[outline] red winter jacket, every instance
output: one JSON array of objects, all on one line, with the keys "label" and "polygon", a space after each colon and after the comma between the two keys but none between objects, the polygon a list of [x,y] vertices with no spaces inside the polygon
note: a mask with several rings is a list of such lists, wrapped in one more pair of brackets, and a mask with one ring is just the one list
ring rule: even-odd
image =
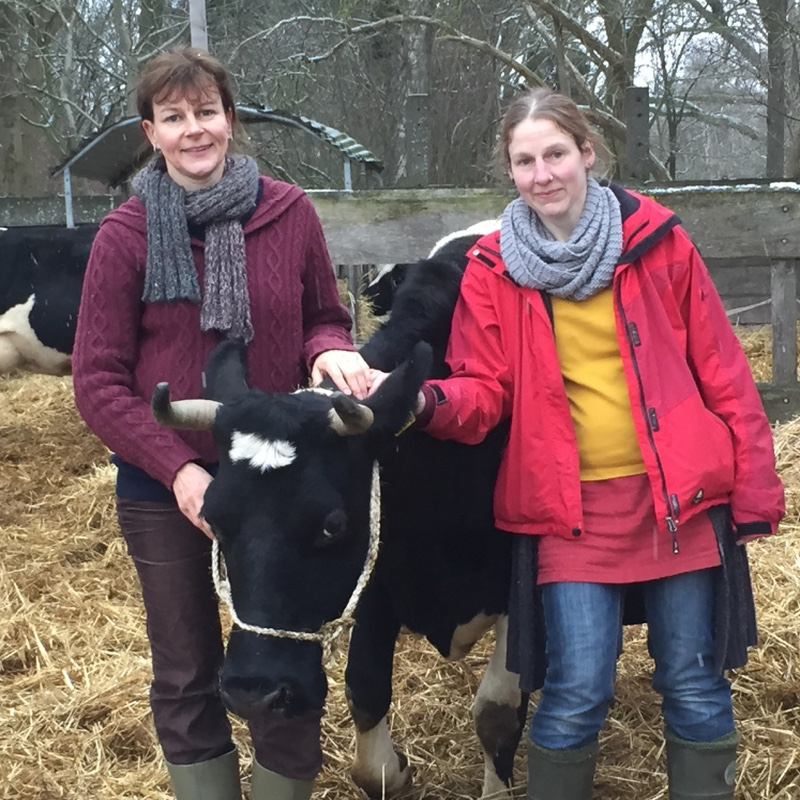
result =
[{"label": "red winter jacket", "polygon": [[[623,220],[623,251],[612,282],[618,340],[640,448],[652,489],[659,529],[675,536],[681,522],[711,505],[730,504],[738,536],[773,533],[784,512],[783,487],[776,473],[771,432],[747,362],[703,262],[675,215],[647,197],[612,186],[621,204]],[[556,350],[548,295],[519,286],[510,279],[500,255],[498,231],[480,239],[471,250],[453,320],[447,360],[453,373],[447,380],[429,382],[438,401],[425,430],[435,436],[476,444],[502,419],[511,415],[510,434],[494,492],[497,527],[517,533],[580,535],[583,526],[577,444]]]}]

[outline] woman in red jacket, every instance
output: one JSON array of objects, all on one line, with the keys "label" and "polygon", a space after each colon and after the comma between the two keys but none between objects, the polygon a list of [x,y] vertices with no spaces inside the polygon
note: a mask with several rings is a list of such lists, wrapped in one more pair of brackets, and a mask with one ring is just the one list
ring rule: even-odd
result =
[{"label": "woman in red jacket", "polygon": [[[95,238],[84,282],[73,361],[76,404],[88,425],[112,451],[117,468],[117,507],[120,526],[141,581],[153,667],[150,706],[177,800],[241,800],[238,760],[227,715],[218,693],[218,673],[223,654],[220,623],[210,569],[211,533],[201,514],[204,493],[213,476],[216,453],[211,433],[164,429],[152,417],[148,401],[157,382],[168,379],[175,398],[200,397],[206,355],[226,336],[246,341],[249,383],[260,390],[285,392],[328,374],[342,391],[363,397],[368,387],[368,371],[351,343],[349,314],[341,304],[319,219],[300,188],[261,176],[252,158],[227,154],[237,120],[229,76],[217,61],[201,51],[189,48],[160,54],[145,66],[136,97],[143,127],[156,156],[132,181],[136,195],[106,217]],[[320,713],[287,718],[268,712],[249,723],[255,753],[251,797],[260,800],[301,800],[310,796],[312,781],[321,767]]]},{"label": "woman in red jacket", "polygon": [[591,797],[598,736],[612,700],[623,620],[647,619],[649,649],[655,663],[653,683],[663,700],[670,798],[732,798],[737,740],[729,685],[723,670],[745,663],[747,647],[755,643],[755,616],[743,541],[774,532],[784,510],[783,489],[775,471],[771,432],[745,358],[701,258],[675,216],[650,199],[615,185],[601,185],[590,174],[601,146],[577,106],[565,96],[537,88],[517,98],[502,121],[497,154],[520,194],[504,211],[500,232],[482,238],[471,250],[453,320],[448,356],[452,376],[426,384],[420,397],[417,424],[434,436],[476,443],[501,419],[511,416],[510,436],[495,490],[497,527],[518,533],[511,610],[510,666],[520,673],[523,689],[543,688],[531,721],[528,766],[528,800],[587,800]]}]

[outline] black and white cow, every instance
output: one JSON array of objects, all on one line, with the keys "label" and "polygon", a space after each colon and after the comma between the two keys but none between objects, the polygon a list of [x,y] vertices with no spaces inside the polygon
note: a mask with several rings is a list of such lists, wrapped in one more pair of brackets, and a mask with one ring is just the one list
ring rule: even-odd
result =
[{"label": "black and white cow", "polygon": [[97,225],[81,225],[75,228],[52,226],[24,227],[0,229],[0,375],[18,368],[40,373],[60,375],[69,373],[77,316],[84,273]]},{"label": "black and white cow", "polygon": [[[362,292],[362,296],[369,301],[373,313],[377,316],[383,316],[390,311],[396,292],[404,280],[411,263],[395,263],[381,266]],[[465,262],[464,255],[468,247],[479,237],[499,229],[499,219],[482,220],[465,229],[447,235],[437,242],[426,258],[451,263],[462,268],[462,272]]]},{"label": "black and white cow", "polygon": [[221,676],[221,693],[229,709],[245,717],[266,706],[291,714],[322,707],[325,691],[319,642],[293,639],[287,632],[316,631],[342,613],[357,581],[369,541],[370,475],[375,457],[381,464],[381,545],[371,578],[359,600],[348,656],[345,687],[357,734],[353,780],[372,797],[395,796],[411,778],[406,757],[395,749],[386,724],[392,693],[392,663],[396,638],[402,627],[426,636],[446,658],[460,658],[493,626],[497,644],[477,693],[473,713],[485,760],[483,796],[507,796],[527,705],[514,676],[505,669],[506,614],[510,571],[510,536],[493,528],[492,493],[507,429],[502,425],[477,447],[439,441],[412,429],[400,434],[423,377],[447,373],[442,356],[464,266],[466,244],[459,263],[427,259],[409,267],[388,319],[362,350],[369,363],[393,373],[374,396],[359,404],[341,395],[309,390],[275,396],[247,390],[240,352],[230,343],[215,353],[206,373],[212,401],[170,403],[164,386],[154,396],[155,415],[166,424],[213,428],[220,455],[220,470],[207,492],[204,513],[214,529],[225,560],[235,614],[248,628],[233,627]]}]

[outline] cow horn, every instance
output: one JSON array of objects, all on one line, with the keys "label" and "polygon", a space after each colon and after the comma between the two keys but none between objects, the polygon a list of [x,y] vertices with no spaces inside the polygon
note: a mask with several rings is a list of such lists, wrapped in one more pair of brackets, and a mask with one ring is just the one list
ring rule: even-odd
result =
[{"label": "cow horn", "polygon": [[151,401],[151,409],[156,420],[161,424],[167,427],[185,429],[208,430],[212,428],[216,414],[221,404],[215,401],[203,399],[193,399],[174,401],[170,401],[169,387],[168,383],[159,383],[154,389]]},{"label": "cow horn", "polygon": [[372,410],[368,407],[355,401],[347,395],[336,395],[333,399],[333,405],[328,414],[329,425],[335,432],[341,436],[355,435],[360,434],[367,430],[374,422],[374,415]]}]

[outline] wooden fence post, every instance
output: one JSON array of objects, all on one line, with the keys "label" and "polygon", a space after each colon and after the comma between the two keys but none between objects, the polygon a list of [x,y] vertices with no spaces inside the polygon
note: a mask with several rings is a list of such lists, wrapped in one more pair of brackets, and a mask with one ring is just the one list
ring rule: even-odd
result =
[{"label": "wooden fence post", "polygon": [[773,366],[771,383],[759,385],[762,402],[771,422],[785,422],[800,413],[800,384],[797,379],[797,319],[796,272],[800,259],[796,258],[772,259],[771,266],[771,307],[773,340],[772,349]]},{"label": "wooden fence post", "polygon": [[622,180],[638,183],[646,181],[650,177],[649,164],[649,87],[628,87],[626,91],[626,173]]},{"label": "wooden fence post", "polygon": [[771,262],[771,308],[773,337],[772,348],[773,366],[771,382],[777,386],[790,387],[797,384],[797,310],[796,271],[798,259],[776,259]]},{"label": "wooden fence post", "polygon": [[430,139],[430,124],[429,95],[425,93],[409,93],[406,98],[405,105],[406,137],[406,176],[403,184],[406,188],[415,187],[426,187],[428,183]]}]

